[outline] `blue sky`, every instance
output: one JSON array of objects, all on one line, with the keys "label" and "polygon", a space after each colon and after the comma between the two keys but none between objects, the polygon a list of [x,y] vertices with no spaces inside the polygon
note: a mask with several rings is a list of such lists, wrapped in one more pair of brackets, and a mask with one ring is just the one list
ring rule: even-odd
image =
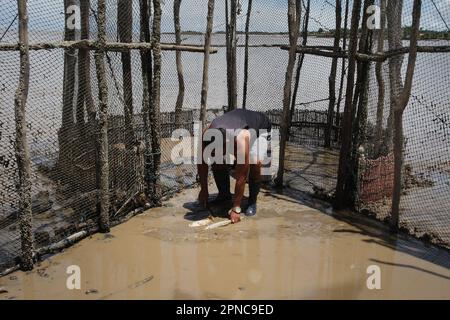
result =
[{"label": "blue sky", "polygon": [[[278,32],[287,30],[287,0],[253,0],[252,31],[267,31]],[[30,29],[49,30],[61,30],[63,22],[62,7],[63,0],[29,0],[30,24]],[[182,30],[204,31],[206,23],[207,0],[183,0],[181,9],[182,21]],[[320,27],[329,28],[334,28],[334,8],[331,4],[333,0],[312,0],[312,19],[310,25],[310,30],[316,30]],[[446,29],[430,0],[423,0],[423,8],[422,27],[429,29],[444,30]],[[16,0],[0,0],[0,27],[7,26],[16,13]],[[172,0],[164,0],[162,28],[166,32],[173,32]],[[215,31],[223,30],[224,18],[224,0],[216,0],[215,21],[214,20]],[[449,25],[450,23],[450,0],[434,0]],[[115,9],[117,0],[107,0],[109,10],[109,28],[115,28]],[[404,23],[408,25],[411,20],[411,9],[413,0],[405,0]],[[247,8],[247,0],[242,0],[242,13],[238,19],[238,28],[243,30]],[[138,12],[138,1],[134,1],[134,10]],[[136,27],[138,22],[136,14]]]}]

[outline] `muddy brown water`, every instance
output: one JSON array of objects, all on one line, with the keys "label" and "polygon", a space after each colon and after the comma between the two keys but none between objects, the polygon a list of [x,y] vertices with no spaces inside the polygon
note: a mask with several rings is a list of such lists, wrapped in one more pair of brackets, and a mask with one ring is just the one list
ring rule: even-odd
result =
[{"label": "muddy brown water", "polygon": [[[189,227],[193,211],[198,213],[198,217],[207,216],[207,212],[198,212],[192,203],[199,190],[192,189],[185,191],[160,208],[150,210],[115,228],[108,235],[98,234],[84,240],[72,247],[43,261],[31,272],[17,272],[0,279],[0,285],[3,289],[0,299],[290,299],[312,298],[319,299],[450,298],[450,253],[408,238],[391,241],[392,237],[377,228],[364,228],[365,221],[353,223],[351,215],[340,216],[330,212],[324,207],[322,211],[306,206],[304,201],[289,194],[281,195],[268,191],[262,193],[257,217],[244,219],[241,223],[212,230]],[[81,269],[81,290],[67,290],[67,266],[78,265]],[[366,285],[369,265],[378,265],[381,269],[381,290],[369,290]]]}]

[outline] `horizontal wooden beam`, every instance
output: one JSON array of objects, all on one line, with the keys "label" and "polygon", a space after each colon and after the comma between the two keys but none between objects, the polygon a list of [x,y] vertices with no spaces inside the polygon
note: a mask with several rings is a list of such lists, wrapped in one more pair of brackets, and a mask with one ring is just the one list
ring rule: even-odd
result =
[{"label": "horizontal wooden beam", "polygon": [[[152,44],[143,42],[139,43],[129,43],[107,42],[103,48],[98,42],[90,40],[81,40],[79,41],[67,41],[47,43],[38,43],[30,44],[29,49],[32,50],[41,50],[64,49],[77,49],[98,50],[103,49],[106,51],[120,52],[134,50],[152,50]],[[161,43],[161,50],[168,51],[179,51],[204,53],[204,46],[188,45],[165,44]],[[18,43],[4,44],[0,44],[0,51],[17,51],[21,48]],[[217,49],[212,48],[209,54],[214,54],[218,52]]]},{"label": "horizontal wooden beam", "polygon": [[[394,50],[387,51],[382,53],[368,54],[357,53],[357,60],[362,61],[366,61],[383,62],[393,57],[400,55],[409,53],[410,49],[409,47],[405,47]],[[296,53],[307,54],[325,57],[335,58],[335,57],[348,59],[348,52],[340,50],[335,52],[312,47],[298,47]],[[450,46],[418,46],[418,52],[423,53],[450,53]],[[281,50],[289,50],[289,46],[281,46]]]}]

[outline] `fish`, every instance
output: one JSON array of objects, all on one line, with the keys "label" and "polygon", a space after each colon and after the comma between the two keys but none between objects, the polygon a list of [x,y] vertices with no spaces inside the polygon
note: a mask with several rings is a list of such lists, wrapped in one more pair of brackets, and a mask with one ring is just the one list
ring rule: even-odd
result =
[{"label": "fish", "polygon": [[[210,225],[209,225],[204,229],[207,230],[215,229],[217,228],[226,226],[232,224],[231,220],[227,219],[227,220],[220,221]],[[244,217],[241,217],[241,221],[244,220]]]},{"label": "fish", "polygon": [[207,226],[205,229],[205,230],[209,230],[221,227],[226,226],[230,224],[231,224],[231,220],[223,220]]},{"label": "fish", "polygon": [[200,227],[209,225],[212,221],[212,220],[210,217],[208,218],[196,221],[193,222],[189,224],[189,227],[195,228],[196,227]]}]

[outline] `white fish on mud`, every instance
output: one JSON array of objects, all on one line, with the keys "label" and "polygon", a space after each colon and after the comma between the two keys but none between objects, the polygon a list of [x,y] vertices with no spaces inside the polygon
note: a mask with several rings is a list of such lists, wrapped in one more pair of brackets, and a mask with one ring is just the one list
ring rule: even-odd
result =
[{"label": "white fish on mud", "polygon": [[[205,229],[206,230],[216,229],[217,228],[226,226],[231,224],[232,223],[231,220],[227,219],[227,220],[220,221],[213,224],[207,226]],[[244,218],[245,217],[241,217],[241,222]]]},{"label": "white fish on mud", "polygon": [[202,220],[195,221],[189,224],[189,227],[195,228],[196,227],[206,226],[210,224],[212,221],[211,217],[206,219],[202,219]]},{"label": "white fish on mud", "polygon": [[226,226],[230,224],[231,224],[231,220],[222,220],[224,221],[220,221],[211,225],[208,225],[205,229],[205,230],[209,230],[221,227]]}]

